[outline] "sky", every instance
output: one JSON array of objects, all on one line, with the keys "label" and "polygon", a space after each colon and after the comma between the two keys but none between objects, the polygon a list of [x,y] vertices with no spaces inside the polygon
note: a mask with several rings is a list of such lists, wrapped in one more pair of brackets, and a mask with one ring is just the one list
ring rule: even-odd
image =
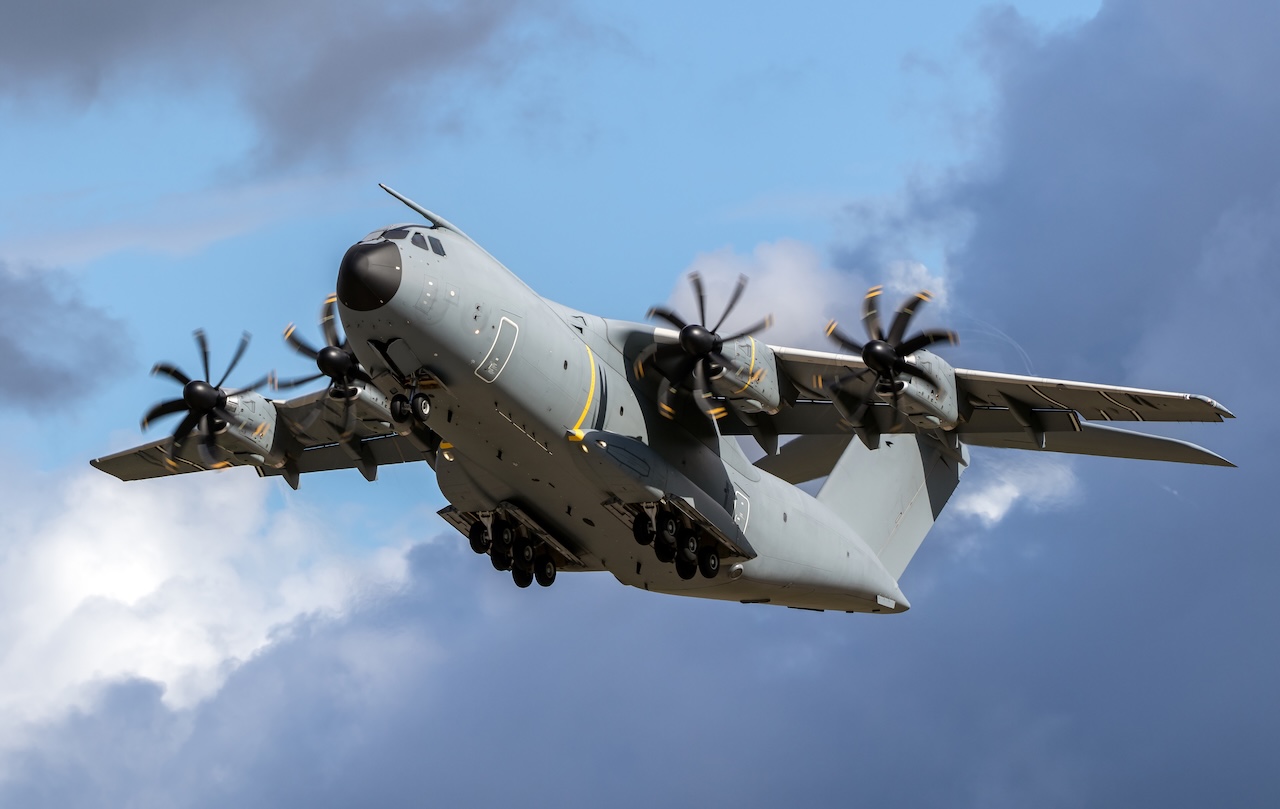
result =
[{"label": "sky", "polygon": [[[1280,803],[1271,755],[1280,743],[1272,462],[1277,384],[1266,365],[1280,293],[1280,107],[1275,3],[1048,0],[1016,3],[614,3],[532,0],[220,3],[0,3],[0,630],[0,806],[655,805],[1254,806]],[[900,617],[825,614],[649,595],[602,574],[562,576],[551,589],[517,590],[434,514],[445,503],[427,466],[381,468],[375,485],[351,471],[306,476],[300,492],[240,470],[125,485],[88,467],[88,459],[141,443],[140,415],[177,388],[147,372],[159,359],[196,367],[192,329],[206,328],[220,367],[244,330],[255,338],[232,382],[309,370],[278,337],[289,321],[311,330],[345,248],[371,230],[414,216],[376,187],[383,181],[458,224],[544,296],[601,315],[639,320],[652,303],[692,306],[685,275],[696,268],[723,298],[740,271],[753,279],[734,318],[777,317],[769,341],[820,348],[827,318],[850,319],[870,283],[938,292],[921,323],[959,331],[954,365],[1208,394],[1237,414],[1233,423],[1160,427],[1229,457],[1237,470],[979,449],[959,491],[900,582],[913,607]]]}]

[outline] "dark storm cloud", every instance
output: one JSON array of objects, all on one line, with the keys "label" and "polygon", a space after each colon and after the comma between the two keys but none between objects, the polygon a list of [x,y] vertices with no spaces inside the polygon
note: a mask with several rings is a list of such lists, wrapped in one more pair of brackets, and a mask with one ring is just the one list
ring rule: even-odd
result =
[{"label": "dark storm cloud", "polygon": [[74,279],[60,272],[11,266],[0,260],[0,406],[19,406],[36,409],[60,408],[82,401],[78,395],[97,388],[112,371],[122,367],[130,349],[121,323],[81,299]]},{"label": "dark storm cloud", "polygon": [[557,0],[401,3],[389,0],[353,5],[336,1],[259,3],[240,0],[217,4],[139,0],[106,4],[73,0],[31,4],[20,13],[10,11],[0,28],[0,92],[28,102],[51,95],[86,102],[126,90],[156,88],[178,93],[230,80],[264,138],[259,157],[271,162],[289,162],[318,154],[325,157],[343,154],[361,135],[402,136],[420,127],[433,132],[456,126],[458,104],[470,96],[485,98],[521,65],[555,41],[559,48],[582,31],[561,14]]},{"label": "dark storm cloud", "polygon": [[[967,239],[954,241],[948,266],[965,309],[1033,345],[1042,374],[1116,375],[1124,354],[1145,330],[1160,322],[1181,290],[1201,268],[1203,250],[1226,214],[1268,206],[1280,182],[1274,144],[1280,141],[1280,95],[1274,91],[1280,53],[1268,40],[1280,26],[1280,5],[1263,1],[1216,4],[1177,4],[1125,0],[1105,3],[1094,20],[1054,35],[1037,32],[1011,9],[989,11],[982,21],[975,41],[999,91],[986,148],[976,163],[953,171],[940,182],[914,190],[905,209],[890,215],[853,210],[875,237],[846,251],[845,262],[866,267],[878,239],[892,251],[943,226],[968,227]],[[1249,319],[1263,310],[1241,311],[1209,288],[1205,311],[1186,328],[1207,338],[1237,315]],[[1275,301],[1275,277],[1253,292],[1258,298]]]}]

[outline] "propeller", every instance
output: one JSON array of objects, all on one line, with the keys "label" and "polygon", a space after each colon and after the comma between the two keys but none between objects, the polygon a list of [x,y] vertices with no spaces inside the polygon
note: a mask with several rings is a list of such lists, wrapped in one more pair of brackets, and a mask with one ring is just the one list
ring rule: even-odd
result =
[{"label": "propeller", "polygon": [[747,277],[740,275],[723,313],[711,328],[704,325],[707,321],[705,289],[700,275],[694,271],[689,277],[697,298],[699,322],[690,324],[673,311],[664,307],[652,307],[647,317],[661,319],[680,331],[678,345],[650,345],[637,359],[637,374],[643,376],[643,363],[652,356],[660,371],[671,373],[659,384],[658,411],[669,420],[675,417],[673,401],[681,384],[688,382],[698,407],[713,420],[721,418],[727,413],[726,407],[712,404],[711,378],[722,373],[742,384],[730,368],[733,362],[721,353],[724,344],[768,328],[772,323],[772,315],[734,334],[723,337],[717,333],[740,299],[747,283]]},{"label": "propeller", "polygon": [[[931,293],[923,290],[908,298],[898,309],[887,334],[882,329],[878,309],[878,300],[883,292],[883,285],[871,287],[864,299],[862,321],[870,340],[864,344],[856,342],[839,329],[835,320],[830,320],[825,333],[847,351],[861,355],[866,368],[852,375],[838,379],[834,384],[836,389],[842,389],[847,382],[861,378],[869,372],[876,374],[878,385],[891,386],[895,409],[898,403],[899,389],[895,383],[898,375],[912,376],[924,380],[936,388],[941,386],[930,375],[904,359],[917,351],[939,342],[958,343],[956,332],[938,329],[921,331],[904,340],[904,336],[912,318],[922,305],[933,299]],[[850,419],[855,424],[859,423],[869,404],[865,399]]]},{"label": "propeller", "polygon": [[[355,432],[355,412],[351,405],[349,390],[355,381],[371,382],[370,377],[360,366],[345,337],[340,337],[337,330],[336,295],[330,295],[325,301],[320,314],[320,323],[325,342],[322,348],[316,349],[298,335],[294,324],[289,324],[284,333],[285,340],[298,353],[313,360],[317,365],[318,373],[289,381],[287,385],[301,385],[327,376],[330,380],[330,395],[334,398],[340,398],[344,401],[342,438],[347,441]],[[324,407],[321,403],[300,426],[305,430],[319,414]]]},{"label": "propeller", "polygon": [[[200,452],[202,460],[211,468],[221,468],[231,465],[224,460],[224,455],[216,440],[216,435],[229,423],[239,423],[238,419],[225,409],[229,392],[222,387],[242,357],[251,339],[249,333],[245,332],[226,370],[216,383],[211,382],[210,355],[207,338],[203,330],[197,329],[193,334],[201,353],[203,379],[193,379],[175,365],[165,362],[157,363],[152,370],[152,374],[165,376],[183,385],[182,397],[155,404],[143,417],[141,425],[144,430],[157,418],[186,412],[185,416],[172,434],[165,456],[165,462],[172,470],[177,468],[176,458],[178,450],[198,425],[201,435]],[[236,389],[232,393],[248,392],[268,383],[275,383],[274,373],[270,373],[247,386]]]}]

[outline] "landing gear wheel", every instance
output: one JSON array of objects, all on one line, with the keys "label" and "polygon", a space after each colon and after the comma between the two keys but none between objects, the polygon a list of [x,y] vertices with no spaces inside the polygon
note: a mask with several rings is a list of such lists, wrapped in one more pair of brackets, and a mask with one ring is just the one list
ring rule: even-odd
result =
[{"label": "landing gear wheel", "polygon": [[705,547],[699,551],[697,567],[702,576],[709,579],[715,578],[718,574],[720,567],[720,558],[716,550],[711,547]]},{"label": "landing gear wheel", "polygon": [[519,537],[515,541],[512,547],[512,558],[514,566],[523,570],[532,571],[536,555],[534,543],[526,537]]},{"label": "landing gear wheel", "polygon": [[677,532],[676,545],[679,559],[692,565],[696,565],[698,558],[698,549],[699,541],[697,533],[691,529],[682,528]]},{"label": "landing gear wheel", "polygon": [[491,542],[488,535],[488,531],[482,521],[476,520],[470,527],[468,534],[471,549],[478,554],[483,554],[487,552],[491,546]]},{"label": "landing gear wheel", "polygon": [[682,558],[677,558],[675,562],[675,569],[680,578],[684,580],[690,580],[698,573],[698,564],[689,562]]},{"label": "landing gear wheel", "polygon": [[636,517],[633,523],[633,536],[638,544],[643,545],[648,545],[653,542],[657,533],[648,514],[642,511]]},{"label": "landing gear wheel", "polygon": [[534,576],[533,571],[518,567],[513,567],[511,571],[513,580],[517,587],[526,588],[532,584]]},{"label": "landing gear wheel", "polygon": [[656,519],[658,536],[667,543],[674,545],[676,541],[678,532],[680,528],[680,524],[674,513],[666,509],[662,509],[658,511]]},{"label": "landing gear wheel", "polygon": [[429,398],[422,394],[416,394],[410,401],[410,406],[413,416],[420,422],[425,424],[430,414],[431,406]]},{"label": "landing gear wheel", "polygon": [[391,399],[389,410],[394,422],[402,424],[408,421],[412,417],[412,412],[409,401],[405,396],[398,394]]},{"label": "landing gear wheel", "polygon": [[671,563],[676,557],[676,550],[674,546],[663,541],[660,537],[653,545],[656,556],[659,561],[665,563]]},{"label": "landing gear wheel", "polygon": [[495,570],[501,571],[505,571],[512,568],[512,562],[510,557],[504,552],[495,547],[490,553],[491,562]]},{"label": "landing gear wheel", "polygon": [[493,544],[497,547],[502,549],[509,554],[515,539],[515,527],[509,522],[502,519],[494,519],[491,525],[491,539]]},{"label": "landing gear wheel", "polygon": [[556,568],[553,560],[547,556],[541,556],[536,559],[533,566],[533,575],[538,584],[543,587],[549,587],[554,583],[556,576]]}]

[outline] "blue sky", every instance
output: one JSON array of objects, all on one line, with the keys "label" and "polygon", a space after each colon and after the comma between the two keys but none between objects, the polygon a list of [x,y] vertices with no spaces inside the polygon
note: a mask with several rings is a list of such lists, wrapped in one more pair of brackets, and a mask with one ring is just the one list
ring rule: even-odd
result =
[{"label": "blue sky", "polygon": [[[131,0],[110,7],[67,0],[0,11],[0,409],[8,437],[0,458],[0,806],[158,806],[435,803],[845,805],[854,800],[912,805],[1275,805],[1267,755],[1277,744],[1273,515],[1269,507],[1275,383],[1265,369],[1280,290],[1280,182],[1275,9],[1259,1],[1200,6],[1152,2],[699,4],[471,3],[225,3],[216,7]],[[203,325],[224,363],[243,329],[256,336],[238,376],[307,371],[277,336],[290,320],[311,330],[344,248],[378,226],[412,218],[377,185],[384,181],[459,224],[545,296],[607,316],[639,319],[651,303],[687,301],[683,273],[753,276],[741,317],[778,314],[774,340],[816,344],[826,318],[853,313],[866,283],[931,284],[942,293],[930,316],[961,331],[957,365],[1207,393],[1235,411],[1236,423],[1164,429],[1217,450],[1241,466],[1230,470],[984,452],[901,583],[914,609],[883,620],[680,600],[628,590],[604,575],[564,577],[551,590],[517,591],[433,515],[444,503],[427,468],[385,468],[372,486],[353,472],[311,476],[297,493],[242,472],[124,485],[88,468],[87,459],[141,442],[136,420],[172,387],[146,374],[157,359],[195,366],[191,329]]]}]

